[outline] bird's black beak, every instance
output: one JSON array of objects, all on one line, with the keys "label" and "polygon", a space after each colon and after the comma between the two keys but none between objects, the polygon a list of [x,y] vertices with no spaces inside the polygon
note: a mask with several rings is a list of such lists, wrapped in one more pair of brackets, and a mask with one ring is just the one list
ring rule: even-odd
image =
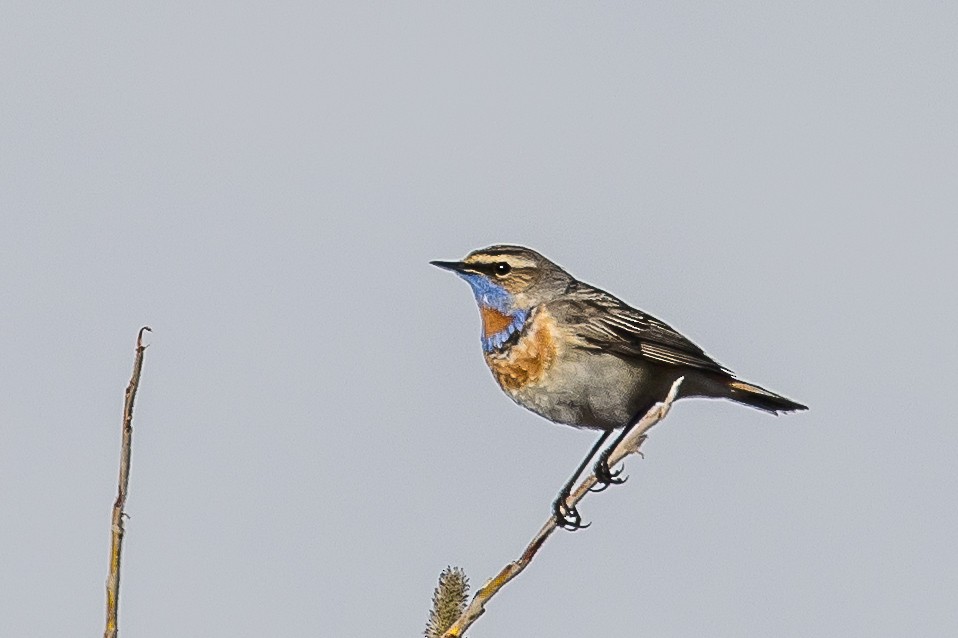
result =
[{"label": "bird's black beak", "polygon": [[439,261],[430,261],[429,263],[440,268],[448,270],[459,273],[465,272],[467,270],[467,266],[461,262]]}]

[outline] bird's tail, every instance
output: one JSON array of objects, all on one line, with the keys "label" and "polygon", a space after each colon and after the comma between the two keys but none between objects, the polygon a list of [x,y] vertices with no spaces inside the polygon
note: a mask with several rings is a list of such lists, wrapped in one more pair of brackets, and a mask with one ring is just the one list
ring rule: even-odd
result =
[{"label": "bird's tail", "polygon": [[730,399],[763,410],[774,413],[807,410],[807,406],[801,404],[754,384],[736,379],[730,379],[727,384]]}]

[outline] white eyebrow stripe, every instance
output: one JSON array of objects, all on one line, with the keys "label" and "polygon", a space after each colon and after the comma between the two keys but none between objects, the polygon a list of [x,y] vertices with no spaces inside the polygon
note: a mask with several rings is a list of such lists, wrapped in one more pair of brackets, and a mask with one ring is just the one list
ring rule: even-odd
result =
[{"label": "white eyebrow stripe", "polygon": [[494,254],[480,254],[468,256],[463,262],[467,264],[473,263],[478,264],[488,264],[500,262],[505,262],[514,267],[521,268],[525,267],[530,268],[536,265],[534,261],[516,255],[503,253],[498,255]]}]

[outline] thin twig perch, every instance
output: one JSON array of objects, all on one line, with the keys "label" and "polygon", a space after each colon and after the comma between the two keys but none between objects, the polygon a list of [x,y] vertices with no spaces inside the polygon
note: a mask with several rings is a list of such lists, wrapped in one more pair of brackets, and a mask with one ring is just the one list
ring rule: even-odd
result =
[{"label": "thin twig perch", "polygon": [[[460,638],[469,627],[484,613],[486,604],[503,586],[514,578],[528,566],[546,540],[557,528],[558,520],[553,515],[543,526],[524,550],[518,560],[510,562],[494,577],[485,583],[476,593],[467,608],[445,633],[443,638]],[[665,400],[653,406],[628,435],[612,452],[609,459],[609,466],[616,465],[629,455],[638,452],[639,448],[646,437],[645,433],[667,415],[676,397],[684,376],[674,382]],[[594,472],[586,477],[569,496],[568,503],[573,506],[583,499],[597,482]]]},{"label": "thin twig perch", "polygon": [[117,496],[113,506],[110,560],[107,582],[106,611],[106,627],[103,638],[116,638],[118,631],[118,606],[121,556],[124,533],[123,516],[128,489],[131,457],[132,435],[132,420],[135,397],[138,389],[144,354],[146,347],[142,341],[144,331],[152,331],[145,325],[138,333],[135,358],[132,375],[125,392],[122,428],[122,442]]}]

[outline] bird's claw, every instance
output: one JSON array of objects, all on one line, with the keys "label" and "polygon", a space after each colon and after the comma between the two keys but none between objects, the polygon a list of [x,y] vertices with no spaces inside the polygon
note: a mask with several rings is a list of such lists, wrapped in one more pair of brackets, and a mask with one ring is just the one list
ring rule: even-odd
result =
[{"label": "bird's claw", "polygon": [[607,454],[601,455],[594,468],[594,474],[597,480],[596,485],[589,489],[594,492],[599,492],[603,491],[610,485],[616,485],[624,483],[629,478],[621,476],[625,466],[623,465],[613,470],[609,467]]},{"label": "bird's claw", "polygon": [[591,523],[582,524],[580,515],[574,505],[569,505],[567,501],[569,494],[563,491],[556,499],[553,504],[552,510],[558,526],[568,531],[575,531],[589,527]]}]

